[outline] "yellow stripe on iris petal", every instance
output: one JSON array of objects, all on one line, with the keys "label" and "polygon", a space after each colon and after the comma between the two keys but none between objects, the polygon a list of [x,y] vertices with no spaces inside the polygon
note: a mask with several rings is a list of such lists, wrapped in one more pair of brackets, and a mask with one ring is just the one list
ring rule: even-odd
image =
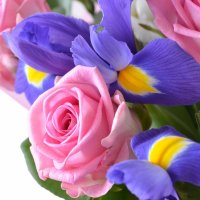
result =
[{"label": "yellow stripe on iris petal", "polygon": [[137,95],[144,95],[150,93],[159,93],[159,91],[155,88],[152,85],[156,82],[154,78],[153,78],[147,74],[141,69],[132,65],[128,65],[126,68],[119,72],[118,81],[118,82],[123,88],[129,92],[133,93]]},{"label": "yellow stripe on iris petal", "polygon": [[149,152],[149,158],[148,158],[151,163],[158,165],[165,169],[167,169],[170,165],[174,158],[188,146],[191,142],[187,139],[182,137],[176,136],[169,136],[160,139],[154,143],[152,147]]},{"label": "yellow stripe on iris petal", "polygon": [[38,71],[35,69],[27,65],[25,66],[25,70],[28,82],[30,83],[28,84],[31,84],[37,87],[39,87],[43,81],[48,75],[47,73],[42,72]]}]

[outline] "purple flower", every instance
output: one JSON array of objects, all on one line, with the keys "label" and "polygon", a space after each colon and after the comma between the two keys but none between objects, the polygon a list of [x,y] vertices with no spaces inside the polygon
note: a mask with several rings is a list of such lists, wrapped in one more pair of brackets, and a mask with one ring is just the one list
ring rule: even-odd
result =
[{"label": "purple flower", "polygon": [[6,35],[9,44],[14,53],[23,61],[37,70],[49,73],[55,75],[64,75],[76,65],[81,65],[91,67],[98,67],[104,78],[109,88],[111,95],[118,89],[122,92],[126,100],[135,103],[142,103],[168,105],[187,105],[196,103],[200,101],[200,92],[199,88],[200,82],[200,65],[173,41],[168,39],[161,39],[155,40],[148,44],[141,51],[136,52],[134,36],[131,24],[131,0],[98,0],[103,12],[103,19],[99,25],[90,26],[85,22],[53,13],[39,14],[26,19],[18,25],[11,33]]},{"label": "purple flower", "polygon": [[[155,40],[147,45],[142,50],[137,53],[134,44],[133,32],[131,26],[131,16],[130,12],[131,4],[131,0],[98,0],[103,12],[103,19],[100,25],[90,26],[90,36],[91,44],[86,41],[81,35],[77,36],[73,42],[71,50],[75,65],[97,66],[100,70],[109,86],[112,95],[116,89],[121,91],[125,97],[126,101],[141,103],[147,103],[167,105],[183,105],[197,103],[200,99],[200,92],[199,88],[200,82],[200,65],[189,55],[185,52],[174,42],[168,39],[161,39]],[[111,71],[108,74],[106,69]]]},{"label": "purple flower", "polygon": [[40,95],[46,91],[54,86],[54,83],[56,76],[54,75],[38,71],[35,69],[20,61],[18,67],[16,75],[15,87],[15,91],[18,93],[25,93],[25,95],[30,104],[33,104],[34,102],[38,97]]},{"label": "purple flower", "polygon": [[199,172],[200,158],[200,144],[193,141],[187,138],[178,132],[174,128],[167,126],[157,129],[152,129],[139,134],[133,138],[131,143],[133,151],[138,159],[139,160],[129,160],[116,164],[109,169],[107,176],[110,182],[118,184],[126,184],[131,193],[135,194],[139,199],[149,199],[164,200],[162,199],[179,200],[178,196],[175,191],[173,184],[177,181],[187,182],[195,185],[200,186],[200,176]]},{"label": "purple flower", "polygon": [[5,33],[4,35],[11,49],[15,54],[21,60],[25,63],[40,71],[50,73],[56,75],[63,75],[67,72],[74,67],[74,64],[70,50],[71,44],[76,36],[81,35],[85,40],[89,42],[89,25],[85,22],[81,20],[75,19],[71,17],[65,17],[64,15],[53,13],[45,13],[41,14],[37,14],[25,19],[20,23],[9,33]]}]

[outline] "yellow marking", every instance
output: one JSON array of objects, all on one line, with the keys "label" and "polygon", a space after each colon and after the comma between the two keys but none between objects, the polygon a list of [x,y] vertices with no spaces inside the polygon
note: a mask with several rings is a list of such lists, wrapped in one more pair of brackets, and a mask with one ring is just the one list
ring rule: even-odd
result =
[{"label": "yellow marking", "polygon": [[172,161],[175,157],[177,155],[183,150],[186,148],[189,143],[192,143],[185,138],[177,136],[167,136],[169,137],[162,138],[157,141],[152,147],[149,153],[149,158],[148,158],[151,163],[158,165],[165,169],[167,169],[170,165]]},{"label": "yellow marking", "polygon": [[145,72],[138,68],[133,65],[128,65],[126,68],[119,72],[118,81],[119,84],[126,90],[137,95],[144,95],[148,93],[159,93],[159,91],[151,85],[154,83],[155,83],[155,79],[154,79],[147,74]]},{"label": "yellow marking", "polygon": [[29,66],[25,66],[25,70],[28,82],[33,85],[37,87],[40,86],[40,85],[44,79],[48,76],[48,74],[43,72],[38,71],[35,69]]}]

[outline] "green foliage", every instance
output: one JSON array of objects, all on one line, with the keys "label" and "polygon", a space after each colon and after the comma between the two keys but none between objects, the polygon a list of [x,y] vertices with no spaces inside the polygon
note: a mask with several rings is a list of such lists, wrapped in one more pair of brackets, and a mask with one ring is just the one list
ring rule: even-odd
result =
[{"label": "green foliage", "polygon": [[55,12],[61,13],[66,15],[70,15],[71,11],[71,6],[72,0],[47,0],[48,3],[51,9]]},{"label": "green foliage", "polygon": [[155,28],[145,24],[140,23],[139,25],[146,30],[147,30],[156,34],[160,36],[161,37],[165,37],[161,32],[161,31]]},{"label": "green foliage", "polygon": [[106,195],[96,199],[90,199],[93,200],[138,200],[137,198],[128,191],[124,185],[119,185],[121,186],[113,186],[113,187]]},{"label": "green foliage", "polygon": [[[49,179],[45,181],[41,180],[38,175],[34,161],[32,155],[30,151],[30,147],[31,145],[28,139],[21,144],[21,148],[23,152],[26,162],[27,166],[29,171],[33,177],[37,182],[38,184],[49,191],[57,196],[62,198],[66,200],[72,200],[72,198],[67,195],[65,191],[61,189],[61,184],[60,182]],[[81,197],[76,200],[90,200],[90,198],[85,196]]]},{"label": "green foliage", "polygon": [[51,9],[53,9],[59,6],[59,4],[57,0],[47,0],[47,2],[49,5]]},{"label": "green foliage", "polygon": [[152,119],[152,127],[154,128],[158,128],[165,125],[169,125],[174,127],[183,134],[192,139],[198,141],[200,141],[200,137],[198,128],[197,123],[195,117],[195,111],[191,111],[191,108],[187,106],[172,107],[153,105],[147,105],[147,109],[148,109]]},{"label": "green foliage", "polygon": [[188,183],[182,183],[178,182],[177,184],[176,182],[176,189],[181,200],[198,200],[200,196],[200,187],[195,186]]},{"label": "green foliage", "polygon": [[138,117],[142,125],[143,130],[146,130],[150,128],[152,122],[151,117],[149,112],[144,105],[140,104],[137,104],[127,103],[128,107],[133,110],[134,110]]}]

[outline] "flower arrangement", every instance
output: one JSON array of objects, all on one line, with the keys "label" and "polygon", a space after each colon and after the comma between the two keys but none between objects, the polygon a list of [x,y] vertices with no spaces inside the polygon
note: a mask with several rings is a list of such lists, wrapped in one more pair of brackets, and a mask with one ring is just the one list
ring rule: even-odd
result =
[{"label": "flower arrangement", "polygon": [[199,115],[200,103],[200,45],[199,41],[200,21],[200,0],[194,0],[132,0],[90,0],[86,1],[70,0],[50,1],[40,0],[0,0],[0,88],[10,94],[30,111],[28,138],[21,145],[30,173],[40,185],[63,199],[95,200],[131,200],[137,199],[146,200],[198,200],[200,193],[200,175],[199,171],[200,159],[200,119]]}]

